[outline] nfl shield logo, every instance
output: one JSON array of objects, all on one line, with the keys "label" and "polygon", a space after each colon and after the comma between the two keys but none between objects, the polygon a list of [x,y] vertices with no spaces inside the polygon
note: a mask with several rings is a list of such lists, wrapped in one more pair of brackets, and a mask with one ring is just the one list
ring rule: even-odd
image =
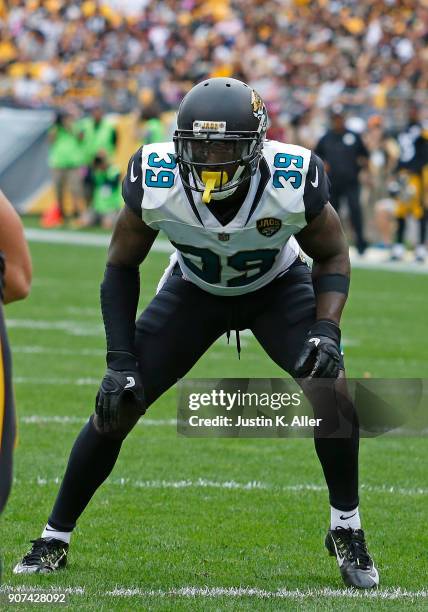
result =
[{"label": "nfl shield logo", "polygon": [[218,235],[218,239],[221,241],[228,241],[230,238],[230,234],[226,233],[219,233]]},{"label": "nfl shield logo", "polygon": [[263,218],[258,220],[257,221],[257,229],[262,235],[266,237],[270,237],[277,233],[280,229],[282,225],[281,220],[276,218]]}]

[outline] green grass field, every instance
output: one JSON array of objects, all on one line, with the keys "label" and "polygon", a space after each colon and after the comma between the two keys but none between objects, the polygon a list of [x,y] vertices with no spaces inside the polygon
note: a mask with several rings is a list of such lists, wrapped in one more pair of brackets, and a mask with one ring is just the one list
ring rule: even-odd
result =
[{"label": "green grass field", "polygon": [[[13,576],[11,569],[28,547],[30,538],[38,538],[49,514],[74,438],[92,410],[97,387],[104,370],[104,338],[97,297],[106,255],[104,248],[31,243],[35,279],[30,299],[6,308],[13,350],[20,441],[16,453],[14,489],[1,523],[1,546],[4,558],[5,587],[71,588],[69,599],[72,609],[111,610],[339,610],[428,608],[427,514],[428,510],[427,440],[422,438],[361,440],[361,511],[370,547],[381,573],[381,590],[367,594],[346,591],[335,563],[322,546],[330,515],[327,494],[311,440],[233,439],[187,439],[178,437],[174,425],[176,395],[174,388],[158,400],[125,443],[115,470],[84,513],[74,534],[67,571],[47,576]],[[358,270],[353,273],[352,289],[342,326],[349,376],[397,377],[424,377],[427,372],[426,321],[427,276]],[[281,371],[265,356],[253,338],[245,335],[241,361],[237,360],[236,349],[221,338],[190,373],[190,377],[281,377]],[[149,302],[168,256],[153,252],[142,271],[142,306]]]}]

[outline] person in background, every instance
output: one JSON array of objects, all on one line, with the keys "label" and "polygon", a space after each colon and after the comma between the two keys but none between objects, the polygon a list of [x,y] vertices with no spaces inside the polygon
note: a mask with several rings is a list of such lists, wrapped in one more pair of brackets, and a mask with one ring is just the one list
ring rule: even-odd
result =
[{"label": "person in background", "polygon": [[396,166],[399,155],[399,148],[395,139],[385,131],[383,118],[379,115],[372,115],[367,121],[367,129],[363,137],[364,142],[369,152],[368,169],[369,207],[374,213],[374,223],[380,239],[379,246],[383,248],[390,247],[392,243],[395,226],[394,214],[396,205],[395,200],[397,186],[395,181],[392,181],[393,172]]},{"label": "person in background", "polygon": [[90,207],[85,212],[77,225],[79,227],[87,227],[99,225],[105,229],[111,229],[122,206],[121,191],[121,176],[118,167],[111,163],[106,151],[99,151],[93,162],[90,175],[92,180],[92,198]]},{"label": "person in background", "polygon": [[90,116],[82,120],[81,124],[84,130],[84,145],[87,152],[89,165],[94,160],[99,151],[105,151],[111,160],[113,159],[116,153],[118,145],[118,133],[115,125],[104,112],[103,107],[98,103],[92,110]]},{"label": "person in background", "polygon": [[322,134],[317,133],[319,129],[314,123],[312,111],[304,107],[300,112],[292,116],[287,127],[287,138],[290,142],[294,142],[304,147],[312,149],[318,141]]},{"label": "person in background", "polygon": [[15,440],[15,415],[12,382],[11,357],[3,312],[3,305],[12,302],[23,299],[29,294],[32,275],[32,268],[30,255],[20,218],[6,196],[0,190],[0,514],[4,508],[10,492],[12,481],[12,457]]},{"label": "person in background", "polygon": [[397,202],[402,192],[403,186],[399,180],[392,178],[387,183],[385,187],[386,191],[385,197],[375,202],[374,213],[374,223],[380,242],[376,245],[378,248],[391,249],[394,240],[397,224],[395,214],[396,214]]},{"label": "person in background", "polygon": [[344,110],[342,105],[335,105],[331,112],[331,127],[319,141],[315,148],[315,152],[324,162],[331,181],[331,191],[330,202],[338,213],[342,200],[346,199],[350,214],[351,222],[355,234],[356,246],[359,254],[363,254],[368,246],[364,236],[363,217],[360,200],[360,183],[359,176],[361,169],[367,165],[368,152],[360,136],[346,128]]},{"label": "person in background", "polygon": [[406,226],[406,218],[411,215],[418,221],[419,229],[418,243],[415,250],[415,259],[419,262],[424,262],[427,254],[425,243],[426,239],[428,192],[428,137],[419,119],[419,107],[413,106],[410,110],[408,123],[404,130],[398,134],[399,152],[399,158],[397,166],[397,178],[402,187],[396,206],[397,230],[396,241],[392,249],[391,260],[401,260],[405,253],[404,238]]},{"label": "person in background", "polygon": [[70,193],[72,209],[71,216],[76,216],[81,208],[81,200],[83,196],[83,183],[80,169],[84,161],[82,144],[73,111],[68,110],[64,112],[58,112],[54,124],[51,128],[48,135],[50,144],[48,163],[52,171],[54,185],[56,196],[56,204],[58,209],[57,224],[61,224],[68,215],[65,206],[65,196],[66,190]]},{"label": "person in background", "polygon": [[92,175],[93,163],[99,151],[105,151],[110,159],[114,159],[117,151],[118,143],[118,132],[114,124],[105,114],[101,105],[97,104],[92,109],[90,115],[82,118],[78,123],[78,127],[84,152],[84,194],[87,210],[91,206],[94,182]]},{"label": "person in background", "polygon": [[282,121],[279,114],[279,110],[276,105],[272,105],[268,108],[269,116],[269,125],[267,131],[267,138],[271,140],[286,142],[287,141],[286,130]]},{"label": "person in background", "polygon": [[139,117],[137,132],[137,139],[142,144],[151,144],[165,141],[166,137],[165,128],[160,116],[160,110],[156,103],[153,100],[152,102],[144,106]]}]

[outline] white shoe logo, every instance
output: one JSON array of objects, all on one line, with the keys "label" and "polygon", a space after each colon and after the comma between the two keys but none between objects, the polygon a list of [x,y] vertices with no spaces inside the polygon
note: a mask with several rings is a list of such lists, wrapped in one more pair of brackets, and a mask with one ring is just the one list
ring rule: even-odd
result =
[{"label": "white shoe logo", "polygon": [[338,565],[340,568],[343,564],[345,560],[345,557],[342,557],[339,552],[335,542],[333,538],[333,543],[336,555],[337,563],[338,561]]},{"label": "white shoe logo", "polygon": [[309,339],[310,344],[311,343],[314,343],[317,348],[320,342],[320,339],[318,338],[312,337],[314,338]]},{"label": "white shoe logo", "polygon": [[315,180],[313,181],[311,181],[311,185],[315,188],[319,187],[318,186],[318,167],[316,166]]},{"label": "white shoe logo", "polygon": [[136,182],[138,178],[138,174],[136,177],[134,174],[134,162],[132,162],[131,170],[131,174],[130,178],[132,183]]},{"label": "white shoe logo", "polygon": [[124,388],[127,389],[134,387],[136,383],[134,377],[128,376],[127,375],[127,380],[128,382]]}]

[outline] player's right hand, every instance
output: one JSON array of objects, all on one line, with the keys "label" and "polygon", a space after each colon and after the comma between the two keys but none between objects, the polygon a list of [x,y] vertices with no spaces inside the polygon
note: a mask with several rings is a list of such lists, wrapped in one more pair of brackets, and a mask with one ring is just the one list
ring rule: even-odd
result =
[{"label": "player's right hand", "polygon": [[331,320],[318,320],[313,325],[308,335],[298,359],[294,367],[296,378],[337,378],[339,373],[341,349],[340,348],[341,332],[339,326]]},{"label": "player's right hand", "polygon": [[138,371],[134,370],[117,371],[107,367],[106,373],[102,381],[96,398],[95,407],[95,411],[98,418],[97,425],[105,433],[117,431],[120,421],[120,411],[125,409],[131,405],[133,410],[142,415],[146,411],[144,392],[140,375]]}]

